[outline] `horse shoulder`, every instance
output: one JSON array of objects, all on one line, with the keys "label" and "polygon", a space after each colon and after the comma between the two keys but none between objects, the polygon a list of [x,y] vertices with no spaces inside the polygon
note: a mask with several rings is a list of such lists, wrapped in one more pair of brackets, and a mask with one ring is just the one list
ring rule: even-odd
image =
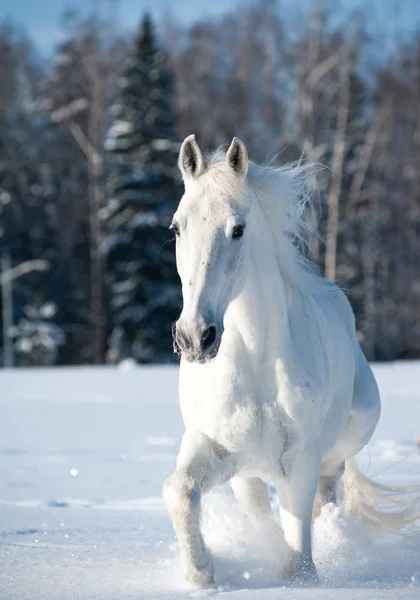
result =
[{"label": "horse shoulder", "polygon": [[351,390],[353,385],[356,355],[355,348],[356,343],[354,315],[345,294],[336,286],[332,284],[326,290],[315,294],[302,294],[300,298],[296,296],[289,316],[290,330],[289,344],[286,350],[286,360],[279,362],[277,375],[279,395],[277,400],[284,408],[286,412],[298,426],[320,432],[324,420],[336,398],[347,394],[346,389]]}]

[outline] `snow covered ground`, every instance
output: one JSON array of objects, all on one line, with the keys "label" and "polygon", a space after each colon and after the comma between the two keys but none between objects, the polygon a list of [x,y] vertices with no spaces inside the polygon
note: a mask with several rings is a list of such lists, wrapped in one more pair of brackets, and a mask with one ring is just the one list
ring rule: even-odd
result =
[{"label": "snow covered ground", "polygon": [[[327,507],[314,525],[314,557],[322,580],[317,588],[290,588],[274,574],[269,540],[258,540],[227,489],[211,494],[205,499],[203,520],[205,535],[215,559],[217,587],[204,591],[189,590],[181,581],[175,536],[161,499],[161,483],[173,470],[183,428],[177,402],[177,368],[166,367],[152,368],[94,368],[0,371],[0,600],[131,600],[221,597],[229,600],[248,599],[409,599],[420,598],[420,527],[415,524],[400,534],[367,534],[344,518],[340,510]],[[420,433],[420,362],[374,366],[383,399],[383,414],[374,439],[358,461],[364,472],[394,485],[420,481],[420,456],[414,440]]]}]

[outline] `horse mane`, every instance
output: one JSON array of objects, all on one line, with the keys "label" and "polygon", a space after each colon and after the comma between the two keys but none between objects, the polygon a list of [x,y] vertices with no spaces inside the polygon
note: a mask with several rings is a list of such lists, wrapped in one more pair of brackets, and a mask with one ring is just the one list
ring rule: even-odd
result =
[{"label": "horse mane", "polygon": [[[321,275],[318,266],[309,258],[312,241],[317,234],[313,227],[312,223],[317,220],[317,212],[314,199],[314,195],[309,186],[309,180],[315,176],[319,166],[299,161],[291,165],[276,167],[272,166],[272,162],[265,165],[258,165],[250,160],[247,178],[247,193],[258,202],[273,237],[278,265],[284,279],[308,294],[332,289],[332,284]],[[225,159],[225,152],[219,147],[207,160],[207,170],[212,173],[212,180],[218,187],[222,186],[226,192],[236,193],[237,189],[231,189],[234,184]]]}]

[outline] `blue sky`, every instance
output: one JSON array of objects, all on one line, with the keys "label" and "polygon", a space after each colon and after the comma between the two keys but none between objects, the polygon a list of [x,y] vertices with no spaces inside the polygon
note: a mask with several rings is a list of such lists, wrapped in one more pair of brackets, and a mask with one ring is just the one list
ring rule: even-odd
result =
[{"label": "blue sky", "polygon": [[[81,14],[86,14],[96,7],[105,12],[112,6],[116,22],[121,30],[132,30],[138,23],[145,10],[150,10],[157,19],[169,9],[180,22],[189,23],[201,18],[218,15],[233,9],[239,4],[238,0],[0,0],[0,21],[7,19],[24,28],[43,53],[50,53],[54,47],[63,37],[63,30],[60,24],[60,16],[68,7],[75,7]],[[397,28],[410,30],[420,23],[420,0],[341,0],[341,4],[346,8],[368,5],[373,21],[380,27],[382,32],[390,35]],[[289,5],[307,7],[311,0],[281,0],[285,7]]]},{"label": "blue sky", "polygon": [[148,9],[157,19],[169,9],[182,22],[191,22],[202,17],[216,15],[225,12],[236,5],[236,0],[211,0],[207,1],[197,0],[131,0],[0,0],[0,21],[6,19],[24,28],[31,38],[42,51],[49,51],[63,38],[63,29],[60,24],[60,17],[67,8],[76,8],[79,13],[88,14],[94,8],[99,8],[105,15],[111,8],[121,30],[135,28],[140,21],[142,14]]}]

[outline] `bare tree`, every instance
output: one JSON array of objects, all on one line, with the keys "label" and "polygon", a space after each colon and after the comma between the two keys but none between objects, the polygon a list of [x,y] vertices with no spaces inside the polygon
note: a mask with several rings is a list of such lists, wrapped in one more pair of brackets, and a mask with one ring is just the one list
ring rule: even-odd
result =
[{"label": "bare tree", "polygon": [[352,67],[348,51],[345,51],[340,67],[339,92],[339,100],[336,126],[334,134],[334,142],[331,169],[331,181],[327,199],[328,213],[326,236],[325,259],[325,276],[333,282],[336,276],[337,250],[340,199],[342,188],[342,180],[346,147],[346,139],[348,124],[350,101],[350,83]]},{"label": "bare tree", "polygon": [[73,147],[77,149],[77,162],[84,179],[86,203],[81,204],[80,227],[86,227],[88,240],[89,264],[88,293],[89,301],[88,320],[90,324],[90,340],[88,353],[92,362],[103,363],[105,350],[106,317],[103,296],[103,285],[102,262],[100,250],[102,238],[100,219],[100,210],[104,204],[104,138],[109,122],[108,108],[115,92],[115,83],[123,56],[118,40],[104,39],[103,32],[109,33],[109,28],[95,15],[86,21],[81,21],[73,16],[69,23],[69,40],[62,46],[60,59],[52,76],[45,83],[46,106],[52,122],[59,126],[65,135],[70,136]]}]

